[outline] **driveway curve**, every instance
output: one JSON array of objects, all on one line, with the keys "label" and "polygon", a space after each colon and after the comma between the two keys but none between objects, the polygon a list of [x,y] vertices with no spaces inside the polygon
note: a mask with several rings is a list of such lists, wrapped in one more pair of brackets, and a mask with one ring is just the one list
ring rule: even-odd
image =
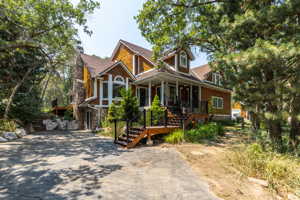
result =
[{"label": "driveway curve", "polygon": [[162,199],[167,200],[214,200],[219,199],[209,192],[207,184],[199,179],[184,160],[182,160],[179,154],[176,150],[157,147],[145,147],[126,150],[118,147],[114,145],[111,139],[100,137],[91,133],[67,132],[41,132],[27,136],[14,142],[4,143],[0,144],[0,199],[11,200],[91,200],[99,199],[148,200]]}]

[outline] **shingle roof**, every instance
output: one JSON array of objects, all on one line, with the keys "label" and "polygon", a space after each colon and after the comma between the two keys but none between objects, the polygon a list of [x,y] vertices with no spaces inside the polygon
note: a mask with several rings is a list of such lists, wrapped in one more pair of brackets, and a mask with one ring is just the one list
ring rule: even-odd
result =
[{"label": "shingle roof", "polygon": [[170,74],[171,74],[187,79],[194,81],[200,81],[199,79],[191,74],[185,74],[177,72],[171,69],[168,68],[170,67],[163,67],[159,68],[156,68],[152,70],[147,71],[139,75],[138,74],[137,80],[141,80],[146,78],[154,76],[160,72],[166,72]]},{"label": "shingle roof", "polygon": [[207,64],[203,65],[200,65],[202,66],[196,67],[191,69],[194,73],[200,80],[204,80],[206,79],[206,75],[210,72],[212,71],[209,65]]},{"label": "shingle roof", "polygon": [[122,43],[129,48],[137,53],[141,55],[150,61],[154,63],[154,61],[152,59],[153,52],[150,50],[134,44],[126,41],[124,40],[120,40],[121,44]]},{"label": "shingle roof", "polygon": [[98,74],[111,66],[114,62],[109,58],[107,58],[103,59],[96,56],[93,56],[85,54],[80,54],[81,57],[83,61],[87,67],[89,71],[90,72],[92,77],[94,77]]}]

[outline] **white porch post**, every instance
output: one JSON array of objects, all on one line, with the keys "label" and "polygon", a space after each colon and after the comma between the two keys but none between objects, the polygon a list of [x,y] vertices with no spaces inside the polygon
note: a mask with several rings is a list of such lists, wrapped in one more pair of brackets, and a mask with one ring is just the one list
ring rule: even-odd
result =
[{"label": "white porch post", "polygon": [[100,107],[102,107],[102,103],[103,93],[103,83],[101,77],[99,80],[99,103]]},{"label": "white porch post", "polygon": [[130,79],[126,78],[126,90],[130,89],[129,88],[129,80]]},{"label": "white porch post", "polygon": [[109,106],[112,102],[113,92],[113,85],[112,76],[113,75],[109,74],[108,89],[108,94],[109,102]]},{"label": "white porch post", "polygon": [[175,56],[175,67],[176,71],[178,71],[179,65],[179,60],[178,53],[176,53]]},{"label": "white porch post", "polygon": [[168,82],[166,82],[166,93],[165,91],[166,95],[166,99],[165,97],[166,105],[167,106],[168,106],[168,102],[170,97],[170,93],[169,89]]},{"label": "white porch post", "polygon": [[152,101],[151,92],[151,84],[152,86],[151,82],[151,80],[148,85],[148,104],[150,108],[151,104],[151,99]]},{"label": "white porch post", "polygon": [[192,111],[192,98],[193,100],[192,91],[192,85],[190,85],[190,107]]},{"label": "white porch post", "polygon": [[164,105],[164,81],[161,81],[161,105]]},{"label": "white porch post", "polygon": [[177,79],[176,81],[176,97],[178,101],[179,99],[179,87]]}]

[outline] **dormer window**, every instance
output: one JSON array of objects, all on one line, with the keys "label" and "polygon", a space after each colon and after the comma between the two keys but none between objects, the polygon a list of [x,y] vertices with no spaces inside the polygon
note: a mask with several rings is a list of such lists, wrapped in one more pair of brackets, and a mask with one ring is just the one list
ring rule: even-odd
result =
[{"label": "dormer window", "polygon": [[212,76],[212,82],[217,85],[220,85],[221,87],[222,83],[222,76],[218,73],[213,73]]},{"label": "dormer window", "polygon": [[180,54],[180,65],[183,67],[187,68],[188,64],[188,62],[187,55],[185,51],[181,51]]}]

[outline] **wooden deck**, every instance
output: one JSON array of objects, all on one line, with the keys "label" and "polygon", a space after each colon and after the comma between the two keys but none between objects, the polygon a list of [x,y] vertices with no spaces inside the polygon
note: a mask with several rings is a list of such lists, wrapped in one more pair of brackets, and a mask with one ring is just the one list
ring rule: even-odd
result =
[{"label": "wooden deck", "polygon": [[138,137],[137,137],[125,147],[130,148],[132,148],[136,146],[140,141],[140,140],[144,138],[149,138],[149,140],[152,136],[160,134],[168,134],[173,131],[180,128],[179,126],[151,126],[147,127],[140,133]]}]

